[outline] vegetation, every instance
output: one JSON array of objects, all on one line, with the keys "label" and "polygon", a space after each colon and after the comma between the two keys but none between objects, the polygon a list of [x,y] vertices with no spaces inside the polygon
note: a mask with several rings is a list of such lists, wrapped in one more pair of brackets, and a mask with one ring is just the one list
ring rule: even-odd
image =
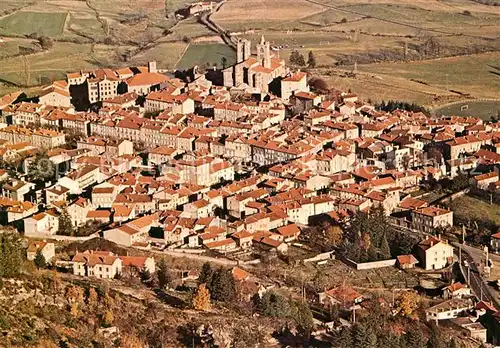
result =
[{"label": "vegetation", "polygon": [[410,253],[413,246],[416,242],[415,238],[399,232],[391,228],[383,209],[380,205],[369,213],[358,212],[351,221],[349,225],[344,228],[343,239],[340,249],[344,256],[356,262],[365,262],[383,260],[402,254],[406,254]]},{"label": "vegetation", "polygon": [[164,259],[160,259],[160,260],[157,265],[157,275],[158,283],[159,287],[163,289],[167,287],[171,284],[172,280],[172,277],[168,268],[167,264]]},{"label": "vegetation", "polygon": [[19,234],[15,231],[2,231],[0,234],[0,277],[12,277],[16,276],[20,274],[22,265],[24,258],[24,250],[22,247],[22,240]]},{"label": "vegetation", "polygon": [[289,58],[289,62],[294,65],[303,66],[307,65],[306,64],[305,57],[296,50],[292,50],[292,51]]},{"label": "vegetation", "polygon": [[46,152],[38,152],[30,163],[28,169],[28,179],[33,182],[40,185],[46,182],[54,179],[56,174],[56,167],[54,163],[50,160]]},{"label": "vegetation", "polygon": [[8,34],[21,35],[29,35],[35,33],[36,36],[43,36],[52,37],[61,35],[64,29],[64,24],[66,20],[67,13],[36,12],[20,11],[4,18],[0,19],[0,33],[4,35]]},{"label": "vegetation", "polygon": [[[208,43],[204,44],[191,44],[176,66],[179,69],[189,69],[196,65],[202,67],[211,68],[215,66],[222,69],[224,63],[228,66],[234,64],[235,59],[233,50],[228,46],[221,44],[213,44]],[[225,58],[224,62],[222,58]]]},{"label": "vegetation", "polygon": [[427,114],[429,112],[425,108],[421,106],[414,103],[409,104],[411,103],[406,102],[389,100],[388,102],[382,101],[380,104],[376,105],[376,108],[383,111],[390,112],[397,110],[397,109],[410,111],[415,112],[422,112]]},{"label": "vegetation", "polygon": [[194,297],[193,298],[193,302],[192,304],[194,309],[200,311],[208,311],[211,309],[210,294],[209,290],[207,289],[205,284],[200,284]]},{"label": "vegetation", "polygon": [[58,218],[58,229],[57,234],[62,235],[70,236],[74,234],[74,229],[72,223],[71,218],[66,208],[63,208],[59,217]]},{"label": "vegetation", "polygon": [[47,265],[46,260],[40,249],[38,250],[37,251],[34,259],[34,263],[37,268],[40,269],[46,268]]}]

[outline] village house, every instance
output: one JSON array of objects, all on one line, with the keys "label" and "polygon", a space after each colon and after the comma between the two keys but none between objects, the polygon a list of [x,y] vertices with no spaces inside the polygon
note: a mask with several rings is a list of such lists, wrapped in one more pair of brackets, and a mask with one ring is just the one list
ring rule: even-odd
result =
[{"label": "village house", "polygon": [[24,232],[25,236],[30,237],[34,237],[46,235],[53,235],[57,233],[59,226],[59,213],[54,210],[47,210],[47,211],[35,214],[31,216],[24,219]]},{"label": "village house", "polygon": [[453,212],[448,210],[436,207],[423,207],[411,211],[412,223],[412,228],[421,231],[428,233],[434,232],[436,228],[444,228],[453,226]]},{"label": "village house", "polygon": [[422,267],[426,270],[442,269],[447,266],[453,262],[453,247],[443,240],[432,237],[427,236],[426,239],[420,242],[417,247],[417,255],[421,263]]},{"label": "village house", "polygon": [[471,290],[468,286],[463,284],[459,282],[452,282],[452,284],[442,289],[444,299],[459,298],[471,296]]},{"label": "village house", "polygon": [[149,232],[151,228],[158,225],[158,217],[156,213],[151,215],[146,215],[113,229],[104,231],[103,234],[105,239],[109,240],[121,245],[130,246],[135,245],[133,244],[141,245],[148,242]]},{"label": "village house", "polygon": [[307,74],[303,72],[298,72],[289,76],[288,76],[281,80],[281,97],[284,101],[288,101],[291,95],[300,92],[310,92],[309,87],[307,83]]},{"label": "village house", "polygon": [[425,310],[426,314],[426,321],[435,320],[435,321],[456,318],[463,313],[473,308],[472,302],[470,300],[458,299],[450,299],[429,308]]},{"label": "village house", "polygon": [[349,309],[356,305],[360,304],[364,300],[364,296],[351,287],[346,285],[343,285],[338,287],[327,290],[318,294],[318,298],[319,302],[325,306],[330,306],[339,305],[343,308]]},{"label": "village house", "polygon": [[27,250],[27,260],[32,261],[35,259],[37,254],[40,253],[44,258],[46,263],[51,263],[55,255],[55,247],[54,243],[43,241],[34,241],[29,244]]},{"label": "village house", "polygon": [[73,274],[81,276],[108,279],[112,279],[122,273],[122,260],[111,252],[105,251],[85,251],[83,252],[79,252],[72,258],[71,262],[73,266]]}]

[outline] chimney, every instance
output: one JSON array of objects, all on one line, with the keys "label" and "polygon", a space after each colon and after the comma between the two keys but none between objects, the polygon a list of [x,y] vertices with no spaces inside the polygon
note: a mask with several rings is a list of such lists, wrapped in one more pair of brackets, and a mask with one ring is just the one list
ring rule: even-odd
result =
[{"label": "chimney", "polygon": [[148,72],[151,73],[157,73],[156,61],[152,61],[148,62]]},{"label": "chimney", "polygon": [[431,240],[430,246],[432,247],[434,243],[433,244],[433,240]]}]

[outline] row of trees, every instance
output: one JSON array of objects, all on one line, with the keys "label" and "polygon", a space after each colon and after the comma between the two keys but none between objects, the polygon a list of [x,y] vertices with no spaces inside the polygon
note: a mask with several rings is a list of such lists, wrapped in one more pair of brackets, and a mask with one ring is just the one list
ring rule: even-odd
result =
[{"label": "row of trees", "polygon": [[410,103],[402,101],[400,101],[390,100],[386,102],[383,100],[381,103],[376,105],[376,108],[383,111],[390,112],[397,110],[397,109],[410,111],[415,112],[422,112],[428,114],[428,110],[426,108],[415,103]]},{"label": "row of trees", "polygon": [[310,68],[315,68],[316,66],[316,59],[314,53],[310,50],[308,54],[308,58],[307,63],[304,56],[296,50],[292,50],[292,51],[289,58],[290,63],[300,66],[306,66]]}]

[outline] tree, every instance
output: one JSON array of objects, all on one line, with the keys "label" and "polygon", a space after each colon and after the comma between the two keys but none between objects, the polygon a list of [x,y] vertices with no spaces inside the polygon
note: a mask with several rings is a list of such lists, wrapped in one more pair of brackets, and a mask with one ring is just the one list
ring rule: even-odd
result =
[{"label": "tree", "polygon": [[306,62],[304,56],[301,54],[299,54],[297,61],[297,65],[301,66],[305,66],[306,64]]},{"label": "tree", "polygon": [[377,348],[378,346],[377,340],[378,341],[376,333],[374,331],[372,326],[367,324],[358,322],[354,326],[352,330],[353,346],[356,347]]},{"label": "tree", "polygon": [[135,348],[142,348],[146,347],[142,341],[136,336],[132,334],[125,334],[121,333],[120,336],[121,336],[120,341],[120,347]]},{"label": "tree", "polygon": [[63,208],[63,209],[58,219],[59,225],[57,234],[62,235],[70,236],[72,235],[74,230],[72,225],[71,218],[66,208]]},{"label": "tree", "polygon": [[296,50],[292,50],[291,54],[289,59],[290,63],[301,66],[305,66],[306,64],[304,56],[301,54]]},{"label": "tree", "polygon": [[70,308],[70,312],[74,317],[78,317],[79,313],[79,309],[82,303],[83,305],[84,301],[84,297],[83,290],[81,287],[77,286],[72,286],[67,289],[66,293],[66,297],[68,301]]},{"label": "tree", "polygon": [[450,187],[453,192],[457,192],[462,190],[468,187],[469,185],[469,180],[467,175],[462,172],[458,172],[460,173],[452,180],[451,187]]},{"label": "tree", "polygon": [[427,344],[427,341],[420,330],[417,328],[411,327],[408,332],[404,335],[404,339],[407,347],[416,348],[425,348]]},{"label": "tree", "polygon": [[46,152],[38,152],[35,157],[30,163],[28,169],[28,176],[29,180],[39,184],[44,182],[49,181],[55,178],[56,171],[56,167],[54,163],[50,160]]},{"label": "tree", "polygon": [[308,339],[310,335],[314,326],[313,317],[309,307],[306,302],[300,301],[295,304],[294,319],[296,327],[300,335]]},{"label": "tree", "polygon": [[405,291],[400,297],[397,304],[396,309],[397,311],[403,315],[408,317],[412,316],[413,312],[418,308],[419,303],[419,299],[418,294],[412,291]]},{"label": "tree", "polygon": [[200,284],[194,297],[193,296],[193,300],[192,304],[194,309],[200,311],[209,311],[211,308],[210,295],[210,291],[206,288],[206,284]]},{"label": "tree", "polygon": [[309,68],[315,68],[316,66],[316,59],[312,51],[309,51],[308,55],[308,59],[307,64]]},{"label": "tree", "polygon": [[147,268],[145,267],[141,269],[139,273],[140,273],[141,282],[146,283],[150,282],[151,278],[151,274]]},{"label": "tree", "polygon": [[209,262],[205,262],[203,265],[198,279],[199,283],[203,283],[210,284],[214,271],[213,271]]},{"label": "tree", "polygon": [[161,259],[158,263],[157,267],[158,267],[157,273],[158,283],[159,287],[163,289],[164,288],[168,287],[172,280],[172,278],[168,268],[167,264],[164,259]]},{"label": "tree", "polygon": [[97,307],[98,303],[98,295],[96,291],[93,287],[90,287],[88,292],[87,301],[87,305],[91,308],[89,309],[94,309]]},{"label": "tree", "polygon": [[326,238],[327,246],[331,248],[332,247],[337,247],[342,242],[343,236],[343,232],[341,228],[339,226],[335,225],[331,225],[326,231]]},{"label": "tree", "polygon": [[437,326],[437,325],[431,322],[429,325],[430,329],[430,334],[429,339],[427,343],[427,347],[430,348],[445,348],[446,344],[441,332]]},{"label": "tree", "polygon": [[210,283],[209,288],[211,294],[211,298],[216,301],[227,302],[233,301],[236,297],[236,286],[234,278],[230,270],[227,270],[221,267],[215,271],[213,275]]},{"label": "tree", "polygon": [[389,245],[388,243],[386,234],[384,234],[382,239],[382,243],[380,249],[380,258],[383,260],[387,260],[391,258],[391,254]]},{"label": "tree", "polygon": [[35,256],[34,261],[35,266],[39,269],[46,268],[47,264],[46,265],[46,260],[40,249],[38,249]]},{"label": "tree", "polygon": [[260,297],[257,293],[253,299],[254,304],[254,308],[262,315],[273,317],[283,318],[287,318],[292,314],[289,300],[283,296],[273,291],[267,291]]},{"label": "tree", "polygon": [[103,319],[103,325],[104,327],[108,327],[112,326],[112,325],[114,321],[114,316],[112,310],[109,309],[105,311]]},{"label": "tree", "polygon": [[9,231],[0,232],[0,277],[14,277],[20,274],[22,262],[24,258],[24,252],[22,246],[22,241],[20,236],[17,232]]}]

